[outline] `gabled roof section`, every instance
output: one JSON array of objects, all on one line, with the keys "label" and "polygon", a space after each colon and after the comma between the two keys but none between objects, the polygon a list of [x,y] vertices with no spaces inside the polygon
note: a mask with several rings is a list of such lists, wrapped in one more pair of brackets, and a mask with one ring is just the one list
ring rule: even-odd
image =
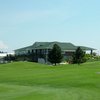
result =
[{"label": "gabled roof section", "polygon": [[33,49],[41,49],[46,48],[49,44],[49,42],[35,42],[32,46]]}]

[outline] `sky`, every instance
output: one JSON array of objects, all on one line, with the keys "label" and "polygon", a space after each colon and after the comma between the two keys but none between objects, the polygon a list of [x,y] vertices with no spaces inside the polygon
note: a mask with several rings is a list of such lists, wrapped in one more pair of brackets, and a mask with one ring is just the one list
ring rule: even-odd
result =
[{"label": "sky", "polygon": [[98,52],[100,52],[100,4],[100,0],[0,0],[0,50],[5,50],[3,51],[11,52],[16,49],[31,45],[36,41],[43,42],[47,41],[48,42],[54,41],[65,42],[70,42],[74,44],[79,46],[80,45],[90,47],[97,49]]}]

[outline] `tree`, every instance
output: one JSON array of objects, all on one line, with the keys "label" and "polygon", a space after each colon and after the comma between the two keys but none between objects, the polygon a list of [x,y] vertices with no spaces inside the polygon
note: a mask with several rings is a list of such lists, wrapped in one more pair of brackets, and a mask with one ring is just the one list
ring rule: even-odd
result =
[{"label": "tree", "polygon": [[85,52],[79,47],[78,47],[75,52],[73,58],[73,63],[77,63],[78,64],[82,63],[86,61],[85,56]]},{"label": "tree", "polygon": [[50,52],[49,50],[48,59],[48,61],[52,62],[51,63],[56,65],[56,63],[60,63],[62,60],[61,48],[56,44],[54,44],[53,48]]}]

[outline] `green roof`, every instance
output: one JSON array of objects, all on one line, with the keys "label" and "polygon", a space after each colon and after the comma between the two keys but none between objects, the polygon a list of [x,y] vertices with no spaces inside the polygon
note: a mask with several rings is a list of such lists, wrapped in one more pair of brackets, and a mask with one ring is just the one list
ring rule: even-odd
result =
[{"label": "green roof", "polygon": [[57,44],[59,46],[61,46],[59,47],[63,50],[62,51],[67,50],[71,51],[69,50],[75,50],[78,48],[76,47],[81,47],[83,51],[84,50],[96,50],[94,49],[89,47],[81,46],[76,46],[71,43],[59,42],[35,42],[33,45],[26,47],[15,50],[16,51],[22,51],[36,49],[52,49],[54,44]]},{"label": "green roof", "polygon": [[78,46],[83,50],[96,50],[96,49],[88,47],[82,46]]},{"label": "green roof", "polygon": [[56,42],[47,42],[43,44],[42,42],[36,42],[38,43],[35,43],[39,45],[34,49],[52,49],[55,43],[56,44],[59,46],[61,46],[59,47],[63,50],[75,50],[76,49],[76,45],[75,47],[74,45],[70,43],[66,43]]}]

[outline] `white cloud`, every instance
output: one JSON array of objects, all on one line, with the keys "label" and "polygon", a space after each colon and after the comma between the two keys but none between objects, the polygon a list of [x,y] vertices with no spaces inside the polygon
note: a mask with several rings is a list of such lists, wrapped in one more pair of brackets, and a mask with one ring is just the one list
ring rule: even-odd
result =
[{"label": "white cloud", "polygon": [[62,9],[61,10],[57,9],[53,9],[49,10],[38,10],[22,11],[12,12],[0,14],[0,34],[11,32],[10,33],[13,31],[14,32],[22,29],[20,28],[23,27],[21,28],[25,27],[29,27],[29,26],[31,27],[36,25],[40,23],[40,25],[42,24],[47,25],[45,24],[51,25],[51,23],[54,24],[60,23],[71,20],[71,19],[76,15],[71,12],[67,11],[66,11]]},{"label": "white cloud", "polygon": [[44,20],[48,19],[46,20],[51,19],[61,19],[65,18],[70,19],[68,18],[73,16],[69,13],[65,13],[64,11],[60,10],[45,10],[43,11],[30,11],[22,12],[18,12],[15,16],[16,20],[21,22],[24,21],[22,22],[27,21],[38,20],[42,20],[40,19]]},{"label": "white cloud", "polygon": [[2,41],[0,41],[0,49],[8,49],[8,46]]},{"label": "white cloud", "polygon": [[1,19],[2,25],[3,23],[5,27],[5,24],[4,23],[8,24],[6,23],[10,24],[8,23],[12,24],[10,23],[14,24],[13,23],[17,24],[15,23],[20,23],[32,21],[41,20],[46,20],[47,19],[48,20],[53,19],[57,20],[56,19],[60,20],[63,19],[67,19],[65,18],[70,19],[68,18],[72,16],[72,14],[70,14],[70,13],[66,11],[66,12],[62,10],[60,10],[54,9],[56,10],[52,9],[54,10],[41,10],[37,11],[39,10],[35,11],[21,11],[14,13],[15,12],[11,13],[13,12],[6,14],[4,14],[0,16],[0,21]]}]

